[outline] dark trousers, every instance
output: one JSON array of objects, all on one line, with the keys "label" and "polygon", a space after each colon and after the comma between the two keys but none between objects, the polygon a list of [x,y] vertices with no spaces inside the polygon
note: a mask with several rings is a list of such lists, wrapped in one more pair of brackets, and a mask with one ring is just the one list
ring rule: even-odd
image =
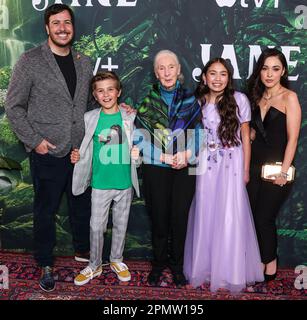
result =
[{"label": "dark trousers", "polygon": [[89,242],[89,227],[91,211],[91,192],[90,188],[83,194],[75,197],[72,193],[72,180],[73,166],[70,161],[70,155],[60,158],[54,157],[48,154],[42,155],[32,152],[30,155],[30,162],[34,191],[34,206],[33,210],[34,216],[34,239],[35,259],[40,266],[53,266],[53,251],[56,241],[56,232],[55,215],[59,207],[63,194],[66,193],[69,217],[72,233],[74,251],[82,253],[88,252],[90,247]]},{"label": "dark trousers", "polygon": [[151,218],[152,224],[152,242],[154,259],[152,263],[153,268],[162,270],[165,266],[169,266],[173,272],[182,272],[184,248],[189,210],[195,191],[195,175],[188,175],[188,167],[180,170],[144,164],[142,168],[143,170],[143,182],[145,202],[147,210]]},{"label": "dark trousers", "polygon": [[282,187],[275,185],[270,182],[263,181],[261,178],[261,167],[251,166],[251,170],[250,181],[247,186],[248,193],[252,211],[258,240],[262,263],[266,264],[274,260],[277,256],[277,236],[276,219],[279,212],[291,189],[291,184],[288,184]]}]

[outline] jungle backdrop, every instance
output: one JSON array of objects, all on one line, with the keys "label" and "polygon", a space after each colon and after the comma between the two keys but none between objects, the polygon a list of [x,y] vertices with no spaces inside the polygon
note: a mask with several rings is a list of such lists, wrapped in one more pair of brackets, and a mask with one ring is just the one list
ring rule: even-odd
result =
[{"label": "jungle backdrop", "polygon": [[[279,254],[282,265],[293,266],[307,263],[307,104],[307,0],[124,0],[68,0],[62,2],[72,6],[76,16],[76,34],[74,47],[92,58],[93,62],[93,72],[109,68],[117,72],[121,77],[123,84],[122,100],[134,106],[141,102],[154,78],[152,64],[155,53],[161,49],[170,49],[176,52],[180,58],[186,85],[192,89],[196,86],[200,70],[210,58],[222,55],[230,60],[234,67],[237,88],[243,91],[253,65],[262,50],[268,46],[280,47],[286,55],[290,66],[291,88],[297,92],[303,109],[302,128],[295,163],[297,170],[296,181],[290,197],[283,207],[278,220]],[[13,66],[22,52],[38,45],[46,39],[43,18],[43,8],[60,0],[0,0],[0,214],[0,249],[23,251],[32,251],[32,211],[33,191],[29,168],[29,161],[23,146],[11,130],[4,111],[4,102]],[[145,210],[143,198],[133,201],[129,223],[125,258],[146,259],[151,257],[151,246],[150,221]],[[71,239],[65,199],[64,197],[56,217],[57,229],[57,238],[56,255],[72,255]],[[108,257],[108,244],[103,256]],[[106,236],[110,240],[110,227]]]}]

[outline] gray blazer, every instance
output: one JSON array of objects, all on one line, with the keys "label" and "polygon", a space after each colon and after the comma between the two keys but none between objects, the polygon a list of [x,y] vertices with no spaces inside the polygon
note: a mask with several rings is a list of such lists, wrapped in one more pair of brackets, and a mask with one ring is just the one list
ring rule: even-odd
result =
[{"label": "gray blazer", "polygon": [[57,157],[62,157],[69,153],[72,148],[79,148],[84,134],[84,123],[83,116],[87,109],[89,94],[90,81],[93,75],[91,62],[89,58],[72,50],[77,79],[75,95],[73,100],[70,94],[64,77],[47,42],[45,43],[22,54],[14,68],[9,87],[5,104],[6,113],[13,129],[20,140],[24,143],[27,152],[29,152],[37,146],[45,139],[56,146],[56,150],[50,150],[49,153]]},{"label": "gray blazer", "polygon": [[[72,189],[72,193],[75,195],[79,195],[83,193],[91,183],[92,173],[93,142],[93,136],[100,116],[101,108],[96,109],[88,112],[84,114],[85,130],[85,135],[80,148],[80,159],[75,165],[73,174]],[[123,122],[123,126],[127,139],[129,147],[129,150],[131,150],[133,143],[133,135],[135,114],[128,115],[123,108],[120,107],[120,111],[122,116]],[[138,197],[140,197],[139,184],[137,175],[136,164],[131,160],[131,175],[132,183]]]}]

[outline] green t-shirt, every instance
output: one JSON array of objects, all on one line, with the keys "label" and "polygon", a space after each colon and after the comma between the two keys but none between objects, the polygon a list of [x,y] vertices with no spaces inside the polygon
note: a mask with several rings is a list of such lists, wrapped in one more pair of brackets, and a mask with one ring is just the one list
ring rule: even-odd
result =
[{"label": "green t-shirt", "polygon": [[131,178],[130,155],[128,143],[123,127],[121,113],[119,112],[112,114],[106,114],[102,111],[93,137],[93,164],[92,181],[91,186],[96,189],[126,189],[132,186]]}]

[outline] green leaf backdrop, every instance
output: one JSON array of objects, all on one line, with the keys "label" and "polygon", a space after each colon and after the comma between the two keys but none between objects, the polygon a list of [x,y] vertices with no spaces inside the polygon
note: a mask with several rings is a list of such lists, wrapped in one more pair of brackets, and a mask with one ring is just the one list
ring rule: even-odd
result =
[{"label": "green leaf backdrop", "polygon": [[[224,45],[234,45],[235,52],[241,78],[236,80],[237,89],[244,91],[248,74],[250,46],[259,45],[262,49],[268,46],[288,46],[299,47],[300,51],[295,50],[290,54],[291,61],[297,61],[297,65],[290,68],[290,76],[300,75],[297,80],[291,82],[292,87],[298,94],[303,110],[303,120],[296,160],[297,178],[290,197],[283,207],[278,220],[279,254],[282,265],[293,266],[300,264],[307,264],[307,143],[307,80],[306,76],[307,38],[307,8],[306,3],[299,15],[294,8],[304,4],[305,0],[268,1],[168,0],[137,0],[134,7],[123,7],[117,6],[120,2],[111,0],[108,7],[100,5],[109,1],[92,0],[92,7],[84,5],[89,1],[79,0],[80,6],[73,7],[76,17],[76,36],[74,48],[92,57],[94,67],[100,70],[110,57],[113,65],[118,65],[117,71],[123,82],[123,93],[122,100],[136,106],[147,93],[150,85],[154,79],[152,69],[153,56],[159,49],[170,49],[176,52],[180,58],[187,87],[194,88],[196,84],[191,71],[203,67],[201,44],[211,44],[210,57],[221,56]],[[32,251],[32,205],[33,193],[27,155],[15,135],[11,131],[4,112],[4,102],[12,69],[20,54],[24,51],[39,44],[46,39],[43,20],[43,11],[35,10],[31,0],[0,0],[0,155],[14,159],[21,164],[22,171],[0,169],[0,248],[19,251]],[[130,258],[147,259],[151,257],[150,224],[142,199],[134,199],[129,222],[125,257]],[[57,241],[56,254],[68,255],[72,253],[71,239],[64,198],[56,218],[57,228]],[[108,244],[103,256],[108,257]],[[10,15],[5,17],[5,7]],[[70,5],[73,1],[61,1]],[[110,240],[110,229],[106,238]],[[273,7],[278,2],[278,8]],[[50,0],[49,4],[56,2]]]}]

